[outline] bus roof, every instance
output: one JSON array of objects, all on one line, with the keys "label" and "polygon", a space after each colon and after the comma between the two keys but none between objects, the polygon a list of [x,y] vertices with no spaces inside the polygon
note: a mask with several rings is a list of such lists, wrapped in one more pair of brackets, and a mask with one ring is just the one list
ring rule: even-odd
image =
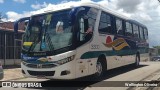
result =
[{"label": "bus roof", "polygon": [[46,10],[44,10],[44,11],[40,13],[40,12],[36,14],[32,15],[35,16],[33,15],[43,14],[51,12],[63,10],[68,9],[75,8],[73,7],[86,6],[93,7],[101,10],[113,15],[128,21],[135,24],[141,25],[141,26],[146,28],[146,26],[140,23],[139,22],[132,19],[123,15],[116,12],[112,10],[110,10],[110,9],[103,6],[99,4],[92,2],[84,2],[86,3],[82,2],[84,3],[78,3],[74,5],[69,5],[65,4],[67,5],[64,4],[55,6],[58,8],[54,8],[53,10],[53,8]]},{"label": "bus roof", "polygon": [[130,19],[129,21],[135,24],[140,25],[145,28],[148,28],[146,26],[135,20]]},{"label": "bus roof", "polygon": [[99,4],[93,3],[82,3],[81,6],[87,6],[94,7],[109,13],[116,16],[126,20],[126,19],[130,19],[129,18],[114,11]]},{"label": "bus roof", "polygon": [[125,19],[129,19],[129,18],[123,15],[119,14],[114,11],[104,7],[104,6],[101,5],[93,2],[82,2],[84,3],[80,3],[75,5],[69,5],[65,4],[67,5],[64,4],[55,6],[58,8],[53,8],[45,10],[43,12],[35,13],[34,15],[41,14],[45,13],[43,14],[50,12],[58,11],[61,10],[68,9],[81,6],[88,6],[103,10],[104,11],[114,15],[121,18]]},{"label": "bus roof", "polygon": [[112,10],[110,10],[110,9],[103,6],[99,4],[93,3],[82,3],[81,6],[88,6],[97,8],[108,13],[123,19],[135,24],[140,25],[141,25],[141,26],[146,28],[146,26],[137,21],[125,16],[118,13]]}]

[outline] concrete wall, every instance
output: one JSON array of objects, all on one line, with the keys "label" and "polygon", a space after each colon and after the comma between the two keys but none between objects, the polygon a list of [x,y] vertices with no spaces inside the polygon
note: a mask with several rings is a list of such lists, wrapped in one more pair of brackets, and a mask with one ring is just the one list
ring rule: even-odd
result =
[{"label": "concrete wall", "polygon": [[0,59],[0,60],[2,64],[3,65],[20,65],[21,61],[21,59],[7,59],[5,60],[5,64],[4,63],[4,59]]}]

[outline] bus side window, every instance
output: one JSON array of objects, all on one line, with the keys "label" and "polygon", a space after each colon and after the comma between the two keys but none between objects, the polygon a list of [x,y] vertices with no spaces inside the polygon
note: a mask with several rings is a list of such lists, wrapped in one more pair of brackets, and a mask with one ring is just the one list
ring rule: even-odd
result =
[{"label": "bus side window", "polygon": [[87,18],[80,18],[79,21],[80,37],[80,41],[82,41],[86,42],[90,40],[92,36],[93,31],[93,27],[91,24],[89,27],[89,21],[88,23],[89,19]]},{"label": "bus side window", "polygon": [[116,18],[116,28],[117,34],[121,35],[125,34],[123,32],[122,25],[122,21],[123,20]]},{"label": "bus side window", "polygon": [[139,38],[139,33],[138,26],[134,24],[133,25],[133,33],[135,38]]},{"label": "bus side window", "polygon": [[84,23],[84,19],[82,18],[79,19],[79,25],[80,23],[79,27],[80,31],[80,41],[84,41],[85,40],[84,36],[85,36],[84,32],[85,32],[84,28],[85,30]]},{"label": "bus side window", "polygon": [[132,31],[132,27],[131,23],[127,22],[124,24],[126,25],[125,29],[126,27],[125,31],[125,35],[128,36],[133,36]]},{"label": "bus side window", "polygon": [[146,41],[148,38],[148,33],[147,29],[144,29],[144,34]]},{"label": "bus side window", "polygon": [[143,33],[144,30],[141,26],[139,29],[140,35],[140,37],[143,41],[144,37],[144,33],[143,35],[144,31]]},{"label": "bus side window", "polygon": [[100,20],[99,25],[99,33],[112,33],[112,29],[111,26],[112,28],[111,23],[111,17],[107,14],[103,12],[102,11]]}]

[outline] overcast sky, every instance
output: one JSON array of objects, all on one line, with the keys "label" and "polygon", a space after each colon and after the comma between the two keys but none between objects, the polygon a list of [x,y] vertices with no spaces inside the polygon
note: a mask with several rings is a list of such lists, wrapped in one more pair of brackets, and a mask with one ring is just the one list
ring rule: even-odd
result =
[{"label": "overcast sky", "polygon": [[2,12],[5,16],[6,18],[2,19],[5,21],[14,21],[22,17],[28,16],[35,13],[38,13],[51,8],[55,8],[56,5],[74,5],[78,4],[82,2],[95,2],[100,4],[108,8],[126,16],[136,20],[142,23],[148,27],[149,33],[149,38],[150,46],[160,45],[160,2],[159,4],[158,0],[76,0],[53,0],[0,0],[0,12]]}]

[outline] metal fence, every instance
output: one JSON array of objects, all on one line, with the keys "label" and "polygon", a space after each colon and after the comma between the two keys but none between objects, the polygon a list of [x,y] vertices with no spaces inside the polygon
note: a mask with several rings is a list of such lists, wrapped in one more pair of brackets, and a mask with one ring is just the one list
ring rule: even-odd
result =
[{"label": "metal fence", "polygon": [[11,65],[20,64],[21,50],[22,41],[21,43],[22,33],[19,33],[18,36],[19,39],[15,39],[14,32],[8,31],[0,30],[0,59],[3,65]]}]

